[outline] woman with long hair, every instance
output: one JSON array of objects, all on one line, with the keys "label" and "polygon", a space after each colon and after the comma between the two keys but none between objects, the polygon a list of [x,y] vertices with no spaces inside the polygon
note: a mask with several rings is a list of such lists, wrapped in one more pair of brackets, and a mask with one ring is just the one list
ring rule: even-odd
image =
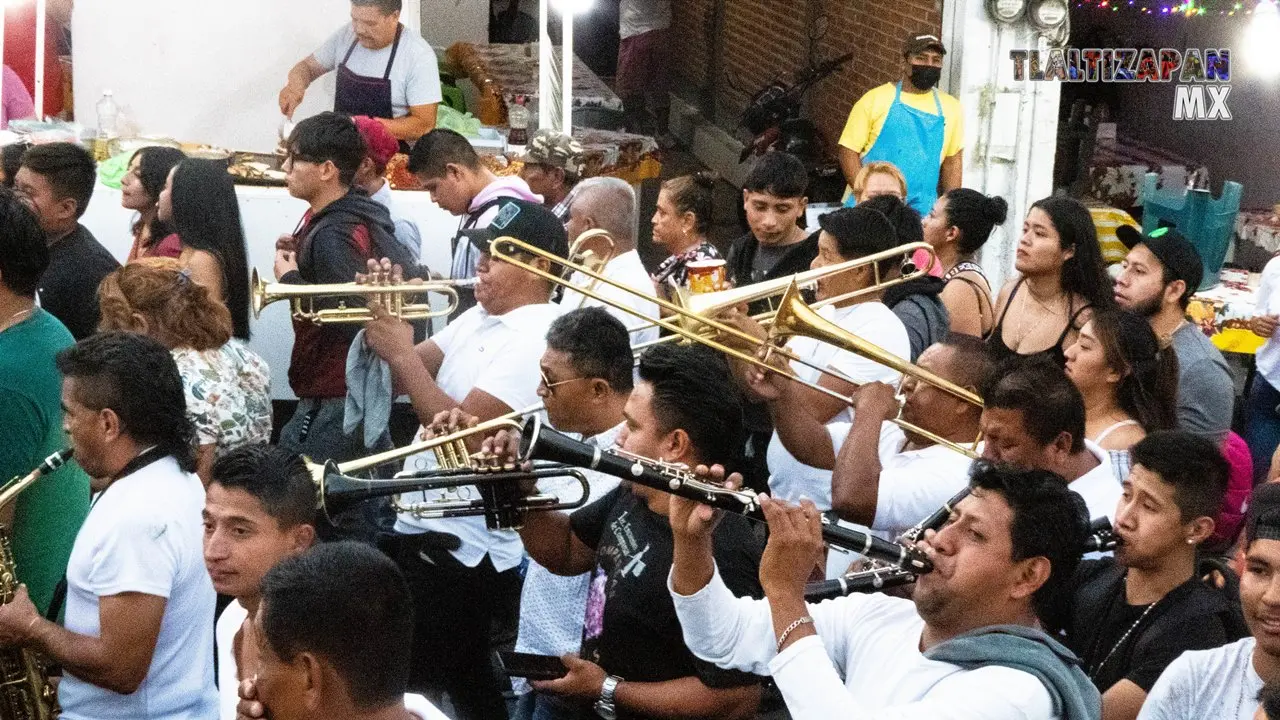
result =
[{"label": "woman with long hair", "polygon": [[974,260],[974,256],[989,238],[995,226],[1006,222],[1008,204],[1002,197],[988,196],[969,188],[956,188],[939,197],[923,222],[924,238],[934,250],[944,283],[941,298],[949,313],[951,331],[981,337],[990,333],[995,321],[990,285],[981,268]]},{"label": "woman with long hair", "polygon": [[687,288],[688,280],[687,267],[690,262],[721,258],[719,251],[709,242],[707,237],[711,224],[715,177],[712,173],[701,172],[667,180],[662,184],[652,221],[654,243],[668,252],[670,256],[660,264],[652,279],[661,291],[669,294],[671,285]]},{"label": "woman with long hair", "polygon": [[166,185],[168,177],[173,168],[186,158],[179,149],[161,146],[140,148],[132,157],[121,185],[122,194],[121,203],[124,208],[136,211],[138,216],[132,227],[133,243],[126,262],[131,262],[144,257],[178,257],[182,251],[181,244],[166,223],[160,219],[158,209],[159,198]]},{"label": "woman with long hair", "polygon": [[197,428],[197,472],[207,485],[215,453],[250,443],[269,442],[271,433],[271,407],[268,367],[264,361],[233,336],[230,312],[209,288],[195,281],[193,272],[173,258],[145,258],[114,271],[101,282],[98,293],[101,310],[100,329],[136,332],[150,336],[170,348],[184,382],[187,398],[187,411]]},{"label": "woman with long hair", "polygon": [[1118,477],[1122,480],[1129,473],[1128,450],[1150,432],[1177,428],[1176,408],[1178,369],[1176,354],[1170,349],[1161,349],[1158,339],[1145,318],[1133,312],[1117,308],[1096,311],[1080,330],[1077,339],[1066,351],[1066,372],[1083,396],[1086,412],[1086,438],[1111,453]]},{"label": "woman with long hair", "polygon": [[246,245],[235,188],[224,164],[205,160],[188,159],[181,162],[170,173],[158,204],[159,217],[171,227],[181,244],[182,251],[178,258],[184,267],[190,268],[193,279],[213,290],[213,296],[221,300],[230,312],[234,337],[244,340],[249,339],[249,276]]},{"label": "woman with long hair", "polygon": [[1063,197],[1049,197],[1036,202],[1028,212],[1016,250],[1015,269],[1021,274],[1002,288],[996,306],[997,321],[988,339],[988,345],[997,361],[1040,355],[1048,356],[1061,366],[1065,364],[1065,351],[1074,341],[1090,312],[1112,307],[1114,301],[1111,282],[1105,271],[1094,225],[1089,211],[1078,201]]}]

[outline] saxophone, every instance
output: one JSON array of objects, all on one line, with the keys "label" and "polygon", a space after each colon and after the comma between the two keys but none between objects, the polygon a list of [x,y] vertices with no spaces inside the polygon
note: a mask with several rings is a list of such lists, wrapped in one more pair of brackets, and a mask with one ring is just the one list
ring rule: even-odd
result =
[{"label": "saxophone", "polygon": [[[0,720],[52,720],[59,715],[54,689],[48,680],[43,661],[31,651],[21,648],[0,648]],[[15,478],[0,488],[0,508],[5,507],[40,478],[60,468],[72,455],[72,449],[65,449],[50,456],[28,475]],[[8,529],[0,524],[0,605],[10,603],[19,587]]]}]

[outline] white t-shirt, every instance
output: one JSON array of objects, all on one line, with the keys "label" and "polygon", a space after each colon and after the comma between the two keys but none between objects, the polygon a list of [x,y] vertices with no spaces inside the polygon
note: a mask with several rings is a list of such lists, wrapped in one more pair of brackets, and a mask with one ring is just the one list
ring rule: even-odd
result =
[{"label": "white t-shirt", "polygon": [[1069,483],[1069,488],[1084,498],[1091,519],[1106,517],[1114,521],[1117,505],[1123,493],[1123,489],[1112,468],[1109,453],[1091,441],[1084,440],[1085,447],[1099,462],[1098,466],[1079,478]]},{"label": "white t-shirt", "polygon": [[92,685],[67,672],[58,689],[65,720],[112,718],[183,720],[206,720],[217,715],[218,701],[213,664],[213,616],[217,599],[202,557],[204,488],[196,474],[183,472],[171,456],[154,462],[121,479],[99,494],[76,538],[67,568],[68,591],[64,624],[69,631],[92,637],[100,637],[99,598],[137,592],[167,599],[159,634],[148,673],[136,692],[126,696]]},{"label": "white t-shirt", "polygon": [[389,183],[383,180],[383,185],[379,191],[371,196],[372,199],[387,208],[395,228],[395,240],[406,248],[415,262],[419,262],[421,254],[421,238],[420,231],[416,222],[400,213]]},{"label": "white t-shirt", "polygon": [[[608,279],[653,297],[655,292],[651,277],[643,265],[637,251],[633,250],[617,256],[608,263],[601,274]],[[649,324],[649,328],[631,334],[631,343],[635,345],[657,339],[659,335],[658,327],[628,312],[607,306],[603,303],[572,290],[566,290],[560,304],[566,312],[581,308],[604,306],[608,312],[624,324],[630,330],[639,326]],[[592,291],[597,294],[652,319],[659,318],[657,303],[640,296],[599,282]],[[592,281],[578,272],[574,272],[569,282],[584,288]]]},{"label": "white t-shirt", "polygon": [[621,0],[620,7],[620,37],[624,39],[650,31],[670,27],[672,20],[672,11],[671,0]]},{"label": "white t-shirt", "polygon": [[[445,356],[436,378],[437,386],[459,404],[473,390],[482,390],[517,411],[540,402],[536,390],[541,382],[539,363],[546,346],[545,336],[551,324],[560,315],[560,306],[548,303],[523,306],[499,316],[490,315],[479,304],[465,312],[432,339]],[[523,547],[517,534],[513,530],[489,531],[482,516],[441,519],[418,519],[407,513],[399,513],[395,525],[396,532],[414,534],[429,530],[453,534],[462,539],[462,546],[451,553],[458,561],[469,567],[476,567],[488,553],[497,570],[501,572],[519,565],[523,556]],[[404,494],[401,499],[404,504],[439,498],[477,497],[474,485],[452,491],[440,490]],[[430,451],[407,457],[403,470],[410,472],[434,469],[437,465],[434,453]]]},{"label": "white t-shirt", "polygon": [[[771,475],[769,482],[770,492],[776,497],[795,503],[802,494],[813,501],[820,511],[831,509],[831,472],[800,463],[785,447],[775,431],[768,446],[766,458]],[[849,332],[862,338],[899,357],[910,357],[910,343],[905,326],[888,307],[878,302],[866,302],[839,309],[829,305],[818,310],[819,315]],[[786,347],[797,356],[818,367],[830,368],[857,384],[877,381],[896,386],[902,377],[899,373],[878,363],[808,337],[794,337]],[[815,382],[822,376],[818,369],[793,361],[792,368],[802,381]],[[852,418],[849,409],[844,409],[832,420],[850,422]]]},{"label": "white t-shirt", "polygon": [[[1272,258],[1263,269],[1256,300],[1254,315],[1269,315],[1280,314],[1280,258]],[[1280,340],[1269,337],[1256,354],[1257,371],[1274,387],[1280,388]]]},{"label": "white t-shirt", "polygon": [[943,445],[933,445],[922,449],[903,451],[906,440],[904,432],[895,423],[885,422],[881,429],[879,452],[881,465],[875,516],[871,525],[872,529],[887,532],[890,537],[896,537],[935,511],[967,485],[972,459]]},{"label": "white t-shirt", "polygon": [[[530,558],[521,592],[518,631],[515,651],[535,654],[556,656],[576,652],[580,649],[591,572],[575,576],[562,576],[554,574]],[[574,480],[556,478],[540,480],[538,486],[541,492],[555,495],[566,501],[574,501],[581,497],[580,485]],[[589,503],[612,491],[621,481],[616,477],[585,469],[579,469],[587,477],[590,487]],[[605,450],[613,449],[624,425],[620,424],[610,430],[584,440],[587,444]],[[524,679],[512,677],[512,685],[517,694],[524,694],[531,689]]]},{"label": "white t-shirt", "polygon": [[217,679],[221,720],[235,720],[239,696],[238,664],[234,652],[235,637],[248,617],[248,611],[234,598],[218,618],[215,631],[218,661]]},{"label": "white t-shirt", "polygon": [[[434,50],[419,34],[406,28],[402,33],[390,75],[393,117],[398,118],[408,115],[410,107],[438,103],[442,98],[438,64]],[[370,50],[357,43],[345,66],[356,75],[381,79],[385,76],[394,43],[379,50]],[[334,71],[341,63],[357,37],[349,22],[332,35],[312,56],[326,71]]]},{"label": "white t-shirt", "polygon": [[447,716],[430,703],[425,697],[415,694],[405,694],[404,704],[404,708],[421,720],[450,720]]},{"label": "white t-shirt", "polygon": [[924,624],[911,601],[878,594],[856,594],[807,606],[817,635],[799,639],[778,655],[769,601],[734,597],[717,571],[708,585],[691,597],[671,593],[687,646],[698,657],[719,666],[773,677],[794,720],[939,719],[1028,720],[1054,718],[1049,691],[1031,674],[1006,667],[992,666],[971,670],[925,658],[918,649]]},{"label": "white t-shirt", "polygon": [[1264,684],[1253,666],[1252,655],[1256,645],[1255,638],[1247,637],[1229,645],[1209,650],[1187,651],[1168,665],[1149,693],[1138,716],[1138,720],[1176,720],[1210,718],[1217,720],[1252,720],[1259,704],[1257,697]]}]

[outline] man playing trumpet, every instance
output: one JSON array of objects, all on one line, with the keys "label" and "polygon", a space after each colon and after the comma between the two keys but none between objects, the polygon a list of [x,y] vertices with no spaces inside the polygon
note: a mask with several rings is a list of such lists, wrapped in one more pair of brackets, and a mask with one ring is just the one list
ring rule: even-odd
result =
[{"label": "man playing trumpet", "polygon": [[[510,199],[500,205],[497,217],[487,230],[470,231],[469,238],[480,254],[475,295],[479,304],[453,320],[440,334],[414,347],[411,326],[370,302],[375,319],[366,325],[366,344],[389,364],[397,393],[407,393],[421,422],[429,425],[438,413],[456,409],[485,421],[537,403],[538,361],[545,349],[546,330],[561,311],[549,301],[550,283],[512,264],[493,259],[488,246],[496,237],[511,236],[562,258],[568,252],[564,228],[548,209]],[[413,592],[416,621],[411,689],[449,694],[459,719],[505,716],[505,704],[491,668],[488,637],[495,616],[514,623],[520,588],[519,565],[524,554],[518,537],[511,531],[490,532],[481,516],[428,521],[400,511],[388,552],[405,572]],[[403,468],[408,471],[432,470],[437,464],[430,453],[408,457]],[[405,494],[407,503],[443,498],[445,491]],[[370,266],[380,280],[395,276],[389,261]],[[525,259],[533,265],[547,268],[547,259]]]}]

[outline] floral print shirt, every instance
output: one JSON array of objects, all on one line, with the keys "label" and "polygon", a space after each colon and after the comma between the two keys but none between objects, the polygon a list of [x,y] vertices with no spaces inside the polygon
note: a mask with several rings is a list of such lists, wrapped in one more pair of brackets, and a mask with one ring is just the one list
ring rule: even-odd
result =
[{"label": "floral print shirt", "polygon": [[722,255],[714,246],[707,242],[702,243],[685,252],[670,256],[662,262],[652,277],[656,285],[660,287],[667,286],[669,281],[680,287],[687,287],[687,266],[689,262],[704,260],[721,259]]},{"label": "floral print shirt", "polygon": [[202,351],[185,348],[172,351],[184,384],[188,414],[194,422],[198,445],[215,445],[218,452],[253,443],[270,442],[272,423],[269,368],[263,359],[245,346],[243,342],[234,338],[220,348]]}]

